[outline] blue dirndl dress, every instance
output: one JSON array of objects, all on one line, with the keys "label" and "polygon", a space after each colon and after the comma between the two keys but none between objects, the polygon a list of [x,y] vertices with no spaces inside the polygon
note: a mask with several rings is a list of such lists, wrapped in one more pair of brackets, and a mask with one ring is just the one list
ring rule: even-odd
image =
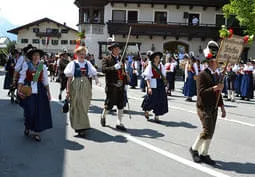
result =
[{"label": "blue dirndl dress", "polygon": [[[45,87],[42,82],[42,77],[43,71],[41,71],[37,84],[38,93],[25,98],[22,102],[24,110],[25,122],[25,127],[30,130],[37,132],[41,132],[47,129],[53,128],[52,127],[52,119],[50,105],[47,94],[47,91]],[[28,69],[26,75],[27,76],[24,82],[25,85],[31,85],[32,77],[32,73],[36,73],[34,72],[36,71],[31,62],[28,62]]]},{"label": "blue dirndl dress", "polygon": [[192,97],[196,95],[196,81],[194,80],[195,72],[188,71],[188,77],[184,85],[183,93],[185,95],[183,96]]},{"label": "blue dirndl dress", "polygon": [[253,88],[253,79],[252,72],[245,72],[245,73],[242,78],[241,85],[241,97],[243,97],[251,99],[254,97]]}]

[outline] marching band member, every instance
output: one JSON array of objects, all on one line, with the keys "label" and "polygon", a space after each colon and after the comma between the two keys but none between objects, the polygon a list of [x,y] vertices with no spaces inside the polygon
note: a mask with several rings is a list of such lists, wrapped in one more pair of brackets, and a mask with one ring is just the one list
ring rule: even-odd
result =
[{"label": "marching band member", "polygon": [[60,101],[62,98],[62,93],[66,88],[67,82],[67,78],[64,73],[64,71],[69,62],[67,53],[65,52],[63,52],[59,54],[60,59],[59,64],[59,69],[58,67],[60,82],[60,91],[58,99],[59,98]]},{"label": "marching band member", "polygon": [[230,63],[227,67],[227,76],[226,80],[227,78],[226,83],[227,83],[226,88],[227,86],[228,99],[226,100],[230,101],[230,99],[233,103],[235,100],[235,85],[236,75],[234,71],[233,72],[233,67]]},{"label": "marching band member", "polygon": [[248,61],[245,65],[243,70],[244,74],[242,78],[241,87],[241,99],[243,100],[250,101],[248,100],[253,99],[254,95],[253,86],[253,71],[254,69],[250,61]]},{"label": "marching band member", "polygon": [[[23,100],[23,104],[25,120],[25,128],[24,133],[27,137],[30,133],[30,131],[33,131],[32,136],[36,141],[41,141],[41,137],[40,137],[39,133],[47,129],[52,128],[52,119],[50,105],[49,101],[51,97],[48,80],[48,75],[47,68],[40,60],[44,53],[42,50],[36,48],[31,46],[31,48],[27,50],[27,54],[26,55],[29,60],[23,66],[18,83],[18,92],[20,96]],[[26,88],[31,88],[31,95],[24,96],[23,91],[26,86],[30,86]]]},{"label": "marching band member", "polygon": [[134,57],[132,62],[131,65],[132,70],[131,77],[131,82],[129,84],[133,90],[134,89],[135,89],[137,85],[137,80],[139,73],[139,63],[138,59]]},{"label": "marching band member", "polygon": [[166,74],[166,78],[168,82],[168,88],[167,92],[168,96],[171,96],[171,91],[175,89],[175,69],[178,63],[177,62],[174,58],[175,57],[167,56],[166,59],[167,63],[165,65]]},{"label": "marching band member", "polygon": [[[193,145],[190,149],[190,152],[194,161],[198,163],[203,162],[211,165],[215,165],[215,161],[211,159],[211,158],[208,154],[209,147],[214,133],[217,119],[218,107],[220,107],[222,112],[222,117],[226,117],[226,112],[224,107],[223,100],[221,95],[221,91],[225,85],[218,82],[217,77],[214,75],[218,72],[216,70],[217,66],[216,55],[217,55],[218,47],[217,43],[213,41],[210,41],[207,48],[204,51],[206,57],[208,62],[208,68],[203,71],[198,75],[197,82],[197,103],[196,105],[197,109],[197,113],[200,119],[203,129],[201,133],[197,138]],[[219,97],[219,103],[218,100],[218,95]],[[209,55],[207,54],[212,53]]]},{"label": "marching band member", "polygon": [[188,58],[188,62],[186,63],[185,70],[185,82],[183,91],[184,95],[185,96],[187,97],[186,101],[192,101],[192,97],[196,95],[196,85],[195,76],[199,75],[198,74],[198,68],[195,57],[190,57],[187,55],[185,55],[185,58]]},{"label": "marching band member", "polygon": [[236,75],[235,84],[235,90],[237,98],[239,95],[240,97],[241,89],[240,91],[241,86],[242,76],[243,76],[242,72],[242,68],[239,64],[235,64],[233,68],[233,72],[234,71]]},{"label": "marching band member", "polygon": [[151,62],[150,63],[146,68],[143,74],[145,77],[146,82],[147,80],[147,88],[148,86],[147,94],[144,99],[142,105],[143,110],[145,111],[145,116],[148,121],[149,119],[149,111],[153,110],[154,115],[155,114],[154,118],[155,122],[160,123],[159,116],[164,114],[168,112],[168,103],[167,96],[165,88],[165,78],[166,74],[164,65],[160,62],[161,57],[162,58],[163,54],[160,52],[154,52],[150,57]]},{"label": "marching band member", "polygon": [[70,118],[71,126],[78,134],[78,136],[84,137],[86,134],[86,130],[90,128],[90,124],[88,116],[88,111],[92,95],[92,88],[89,78],[95,77],[97,85],[99,82],[97,78],[97,72],[93,65],[87,60],[85,58],[87,51],[86,47],[81,46],[74,50],[78,60],[74,60],[67,65],[64,71],[64,73],[68,79],[67,84],[66,91],[67,97],[70,101]]},{"label": "marching band member", "polygon": [[[153,52],[149,50],[149,51],[146,52],[146,57],[142,59],[142,68],[141,73],[143,73],[148,65],[150,59],[149,59],[151,54],[153,53]],[[140,83],[141,85],[140,86],[142,90],[142,92],[145,92],[146,90],[146,85],[145,76],[144,78],[143,74],[140,75],[142,75],[141,79],[141,83]]]},{"label": "marching band member", "polygon": [[105,80],[106,84],[105,89],[106,97],[105,102],[104,109],[101,116],[101,124],[102,126],[106,126],[106,116],[108,112],[108,111],[112,109],[115,104],[119,110],[117,111],[118,117],[116,127],[116,128],[122,131],[126,131],[126,129],[123,123],[123,111],[125,104],[125,98],[126,88],[125,86],[128,82],[128,75],[125,70],[125,62],[121,61],[120,50],[120,45],[117,43],[112,41],[112,43],[108,46],[108,50],[112,51],[111,52],[111,55],[106,57],[102,60],[102,72],[105,73]]}]

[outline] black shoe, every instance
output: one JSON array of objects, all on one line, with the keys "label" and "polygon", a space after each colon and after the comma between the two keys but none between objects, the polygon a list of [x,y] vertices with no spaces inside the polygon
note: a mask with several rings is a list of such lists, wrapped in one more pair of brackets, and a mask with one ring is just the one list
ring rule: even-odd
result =
[{"label": "black shoe", "polygon": [[241,97],[241,100],[245,100],[245,98],[243,97]]},{"label": "black shoe", "polygon": [[207,164],[215,166],[213,165],[216,165],[216,162],[215,161],[211,159],[209,155],[205,155],[204,157],[204,155],[200,155],[200,157],[201,161]]},{"label": "black shoe", "polygon": [[101,124],[101,126],[105,127],[106,126],[106,122],[105,118],[101,118],[100,122]]},{"label": "black shoe", "polygon": [[227,98],[229,96],[225,95],[224,94],[223,98]]},{"label": "black shoe", "polygon": [[198,151],[194,150],[193,151],[191,146],[189,150],[192,156],[193,161],[197,163],[200,163],[201,161],[200,157],[198,153]]},{"label": "black shoe", "polygon": [[184,101],[191,102],[192,102],[192,99],[190,98],[188,98]]},{"label": "black shoe", "polygon": [[116,129],[123,131],[127,131],[127,130],[124,125],[120,124],[121,125],[116,125]]}]

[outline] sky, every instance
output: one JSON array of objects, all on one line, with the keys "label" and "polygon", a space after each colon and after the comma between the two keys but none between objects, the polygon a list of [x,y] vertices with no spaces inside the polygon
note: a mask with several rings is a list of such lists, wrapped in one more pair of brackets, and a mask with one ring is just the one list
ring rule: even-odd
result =
[{"label": "sky", "polygon": [[56,21],[60,23],[62,23],[66,22],[66,25],[75,29],[78,29],[76,25],[78,24],[78,9],[76,5],[74,3],[75,0],[0,0],[0,17],[7,19],[9,22],[16,26],[20,26],[46,17]]}]

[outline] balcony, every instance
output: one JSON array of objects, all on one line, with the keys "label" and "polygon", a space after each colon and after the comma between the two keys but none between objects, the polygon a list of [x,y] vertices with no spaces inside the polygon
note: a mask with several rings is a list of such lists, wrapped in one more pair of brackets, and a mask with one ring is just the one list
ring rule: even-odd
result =
[{"label": "balcony", "polygon": [[[151,21],[139,21],[132,23],[128,23],[124,21],[110,21],[106,24],[108,24],[108,32],[111,36],[112,34],[119,35],[127,35],[129,30],[129,26],[132,26],[132,30],[131,35],[134,35],[138,37],[139,35],[154,36],[161,36],[165,38],[169,36],[176,37],[177,39],[180,37],[186,37],[190,40],[193,38],[200,38],[203,40],[207,38],[211,38],[215,39],[218,38],[219,34],[218,30],[222,27],[210,24],[200,24],[196,26],[193,26],[187,23],[183,23],[169,22],[165,24],[157,24]],[[241,35],[242,31],[243,28],[237,27],[232,27],[232,30],[233,28],[235,34],[237,34]]]},{"label": "balcony", "polygon": [[45,32],[39,32],[35,34],[37,35],[36,36],[41,38],[42,37],[55,37],[60,38],[61,37],[61,33],[60,32],[56,32],[52,33],[54,32],[49,33]]}]

